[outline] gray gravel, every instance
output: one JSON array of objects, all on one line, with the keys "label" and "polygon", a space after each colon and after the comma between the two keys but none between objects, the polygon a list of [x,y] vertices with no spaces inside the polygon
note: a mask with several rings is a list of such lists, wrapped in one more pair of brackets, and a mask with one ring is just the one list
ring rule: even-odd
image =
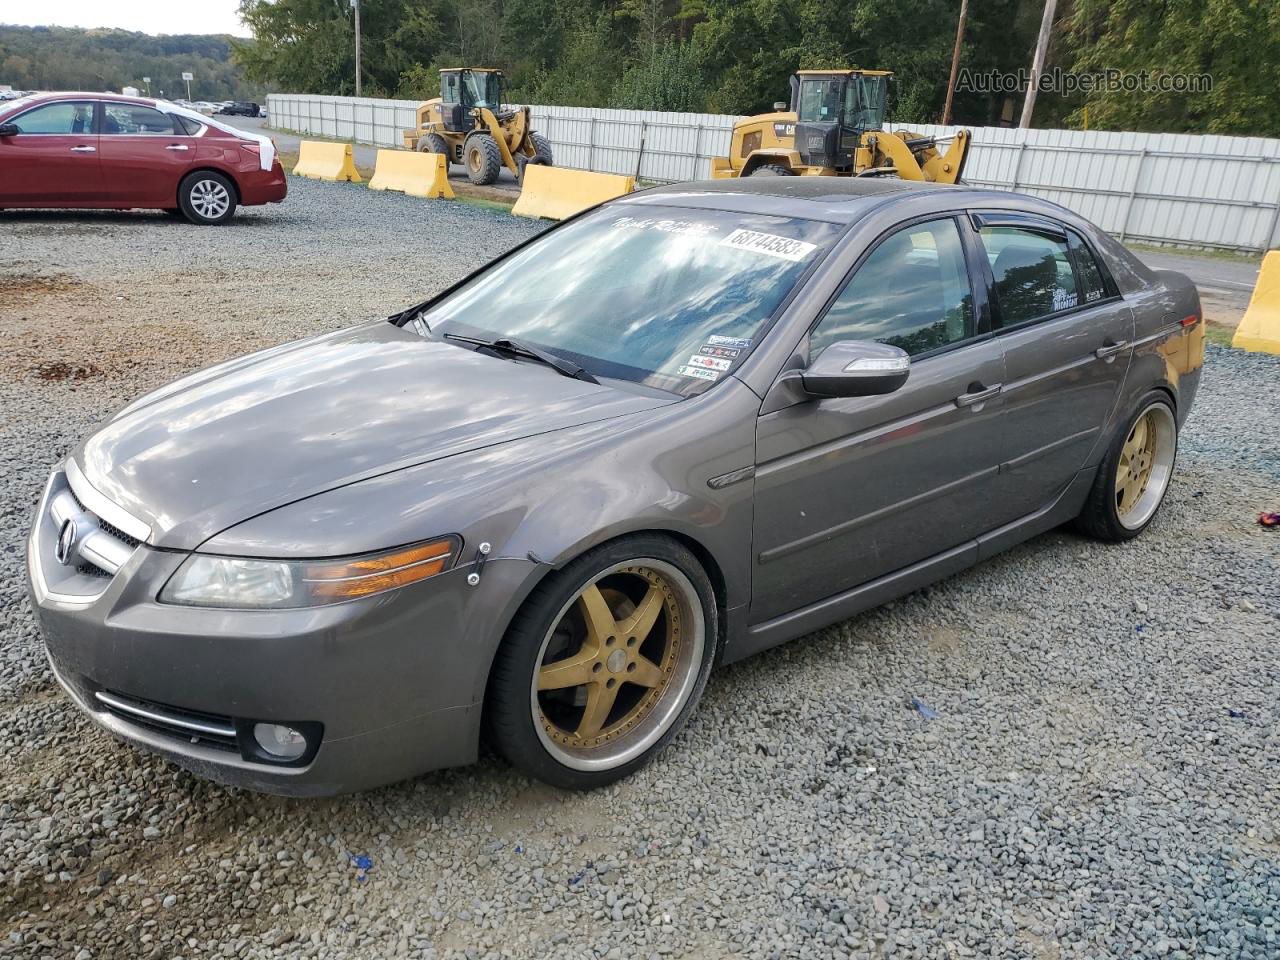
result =
[{"label": "gray gravel", "polygon": [[[21,582],[27,516],[50,465],[84,432],[125,400],[192,368],[260,346],[391,312],[536,231],[537,225],[486,210],[294,180],[286,205],[246,213],[225,229],[194,229],[150,214],[0,214],[0,297],[5,345],[0,390],[0,759],[0,955],[18,957],[575,957],[1280,957],[1280,569],[1280,534],[1255,525],[1259,509],[1280,509],[1280,360],[1214,348],[1167,505],[1145,537],[1117,548],[1056,531],[932,588],[716,674],[692,725],[658,761],[625,783],[588,795],[564,795],[525,780],[494,760],[337,801],[293,801],[236,792],[203,782],[97,732],[72,709],[50,680]],[[938,712],[926,720],[912,698]]]}]

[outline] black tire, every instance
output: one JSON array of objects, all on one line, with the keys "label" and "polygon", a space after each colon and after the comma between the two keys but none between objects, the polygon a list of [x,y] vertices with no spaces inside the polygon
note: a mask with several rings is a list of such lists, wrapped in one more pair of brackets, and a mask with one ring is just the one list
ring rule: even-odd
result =
[{"label": "black tire", "polygon": [[537,162],[546,165],[550,166],[554,165],[552,144],[547,137],[537,133],[530,134],[535,151],[534,156]]},{"label": "black tire", "polygon": [[501,154],[497,143],[490,134],[478,133],[468,137],[464,145],[464,163],[471,182],[477,185],[489,185],[496,181],[502,166]]},{"label": "black tire", "polygon": [[783,165],[766,163],[758,166],[753,169],[748,176],[795,176],[796,174],[789,168]]},{"label": "black tire", "polygon": [[[590,551],[540,582],[515,616],[495,658],[488,686],[485,718],[487,738],[495,750],[526,775],[562,789],[587,790],[622,779],[652,759],[684,725],[698,703],[717,652],[718,612],[712,585],[697,558],[683,545],[660,535],[640,534],[621,538]],[[656,633],[645,634],[637,647],[618,636],[606,669],[592,675],[605,677],[610,688],[617,684],[613,710],[622,705],[625,711],[610,722],[606,713],[596,731],[609,742],[582,749],[575,755],[550,740],[553,727],[541,699],[546,693],[579,695],[588,685],[567,684],[563,690],[534,692],[535,679],[559,627],[577,614],[580,593],[597,583],[615,582],[610,577],[627,577],[638,570],[663,571],[669,587],[658,599],[665,604],[680,602],[674,622],[664,605],[649,630],[666,631],[683,645],[682,659],[665,671],[670,677],[640,720],[632,721],[621,696],[632,667],[615,665],[612,659],[633,649],[637,656]],[[636,723],[618,733],[606,733],[608,724]],[[605,587],[595,595],[622,595]]]},{"label": "black tire", "polygon": [[[1075,528],[1086,535],[1107,542],[1121,542],[1133,539],[1145,530],[1154,519],[1165,497],[1176,461],[1178,438],[1177,419],[1167,394],[1153,390],[1145,396],[1117,433],[1101,463],[1085,504],[1074,523]],[[1154,449],[1141,495],[1134,497],[1129,505],[1124,504],[1131,491],[1120,491],[1121,481],[1136,475],[1129,468],[1131,456],[1126,449],[1135,440],[1139,422],[1149,417],[1145,430],[1154,431]]]},{"label": "black tire", "polygon": [[446,160],[446,168],[452,161],[452,153],[446,140],[438,134],[427,134],[418,141],[418,152],[443,154]]},{"label": "black tire", "polygon": [[224,223],[234,215],[238,201],[234,184],[225,176],[214,171],[196,171],[184,178],[178,189],[179,208],[187,220],[198,225],[215,225]]}]

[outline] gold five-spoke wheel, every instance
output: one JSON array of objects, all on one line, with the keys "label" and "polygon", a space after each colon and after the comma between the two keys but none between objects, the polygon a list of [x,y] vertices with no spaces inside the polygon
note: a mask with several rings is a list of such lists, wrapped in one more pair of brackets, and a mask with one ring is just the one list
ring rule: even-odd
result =
[{"label": "gold five-spoke wheel", "polygon": [[692,584],[678,568],[652,557],[610,567],[587,583],[559,614],[543,642],[531,688],[532,715],[542,744],[562,763],[581,770],[603,769],[624,763],[648,749],[670,727],[697,679],[705,642],[701,607]]},{"label": "gold five-spoke wheel", "polygon": [[1176,446],[1176,429],[1170,409],[1165,403],[1153,403],[1146,408],[1134,422],[1120,452],[1115,475],[1114,486],[1116,517],[1125,528],[1134,529],[1144,525],[1155,512],[1164,496],[1171,475]]}]

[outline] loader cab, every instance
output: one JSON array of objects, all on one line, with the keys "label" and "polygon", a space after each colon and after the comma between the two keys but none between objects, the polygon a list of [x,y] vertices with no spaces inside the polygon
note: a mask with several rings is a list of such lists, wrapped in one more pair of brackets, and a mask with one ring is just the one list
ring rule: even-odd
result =
[{"label": "loader cab", "polygon": [[791,109],[796,114],[795,145],[803,164],[831,169],[843,172],[853,169],[856,151],[865,131],[883,129],[889,107],[889,97],[892,72],[845,70],[841,71],[801,71],[793,76]]},{"label": "loader cab", "polygon": [[441,70],[441,112],[445,128],[452,132],[463,132],[472,128],[471,111],[477,108],[485,108],[495,112],[500,109],[502,101],[503,74],[497,70],[481,68],[458,68]]}]

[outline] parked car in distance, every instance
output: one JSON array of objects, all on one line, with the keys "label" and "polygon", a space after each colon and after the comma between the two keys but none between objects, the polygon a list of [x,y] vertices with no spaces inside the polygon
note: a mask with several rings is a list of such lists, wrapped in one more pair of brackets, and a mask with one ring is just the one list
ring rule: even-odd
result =
[{"label": "parked car in distance", "polygon": [[257,103],[245,101],[234,101],[222,106],[216,113],[226,115],[236,115],[257,118],[260,114],[260,109]]},{"label": "parked car in distance", "polygon": [[1198,292],[1182,274],[1151,271],[1100,230],[1062,207],[1024,195],[885,179],[796,177],[677,184],[634,193],[549,229],[433,298],[390,317],[224,362],[135,400],[58,463],[38,504],[28,544],[29,587],[56,677],[99,725],[209,777],[273,793],[324,794],[372,786],[476,759],[482,733],[519,770],[563,788],[594,788],[648,761],[689,719],[714,665],[738,660],[945,577],[1030,537],[1070,521],[1101,540],[1128,541],[1150,525],[1171,482],[1179,435],[1199,385],[1204,335]]},{"label": "parked car in distance", "polygon": [[240,130],[165,101],[103,94],[59,93],[29,97],[0,105],[0,208],[35,208],[160,209],[198,224],[221,224],[233,216],[237,207],[281,202],[287,195],[287,180],[270,138]]}]

